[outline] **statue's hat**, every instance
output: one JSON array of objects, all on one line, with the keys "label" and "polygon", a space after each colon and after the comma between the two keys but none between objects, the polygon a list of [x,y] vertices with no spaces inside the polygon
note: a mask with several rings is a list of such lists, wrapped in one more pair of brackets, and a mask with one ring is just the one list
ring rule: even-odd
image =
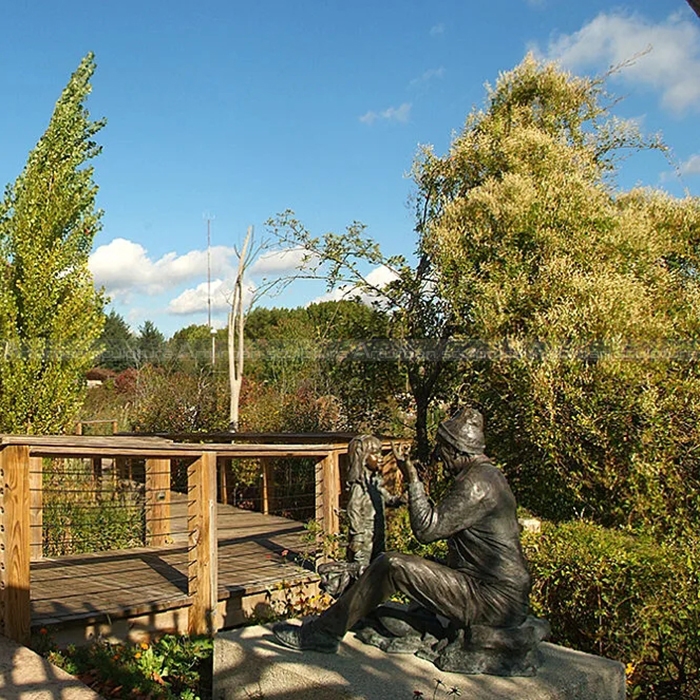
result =
[{"label": "statue's hat", "polygon": [[452,417],[444,421],[439,425],[437,433],[438,437],[461,452],[476,454],[483,454],[485,447],[483,428],[483,417],[479,411],[470,407],[465,407],[459,411]]}]

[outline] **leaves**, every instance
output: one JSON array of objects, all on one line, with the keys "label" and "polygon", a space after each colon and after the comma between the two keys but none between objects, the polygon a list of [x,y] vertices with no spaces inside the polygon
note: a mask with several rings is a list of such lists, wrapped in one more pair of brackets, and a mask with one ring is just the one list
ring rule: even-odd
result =
[{"label": "leaves", "polygon": [[84,375],[97,355],[96,341],[101,332],[103,295],[95,290],[87,264],[92,241],[99,228],[101,212],[94,207],[97,188],[92,179],[93,169],[85,164],[101,151],[92,138],[105,124],[105,120],[91,121],[84,103],[91,89],[90,80],[95,68],[93,55],[88,53],[72,76],[57,103],[46,131],[30,154],[26,166],[13,185],[7,187],[0,211],[0,343],[3,351],[0,363],[0,429],[4,432],[59,432],[72,420],[84,396]]},{"label": "leaves", "polygon": [[[533,573],[532,607],[535,614],[546,617],[552,626],[554,642],[621,661],[627,665],[630,696],[652,699],[671,698],[700,698],[700,636],[697,631],[700,620],[700,600],[697,595],[700,571],[696,536],[658,543],[648,536],[639,536],[617,530],[607,530],[584,520],[557,525],[545,523],[540,533],[527,532],[523,534],[523,546]],[[669,582],[673,582],[673,592],[670,596]]]},{"label": "leaves", "polygon": [[689,444],[699,441],[700,377],[692,360],[698,340],[700,201],[689,197],[681,200],[650,190],[617,191],[613,184],[620,155],[633,150],[666,150],[656,135],[648,138],[610,114],[602,79],[579,78],[528,56],[518,67],[502,75],[487,94],[486,108],[473,112],[443,158],[424,148],[415,168],[425,214],[423,243],[433,261],[437,287],[458,327],[458,336],[480,348],[463,363],[463,399],[481,405],[487,418],[488,451],[502,462],[519,500],[542,516],[560,519],[583,513],[603,523],[654,527],[660,532],[689,527],[700,518],[700,509],[685,494],[697,485],[696,454]]}]

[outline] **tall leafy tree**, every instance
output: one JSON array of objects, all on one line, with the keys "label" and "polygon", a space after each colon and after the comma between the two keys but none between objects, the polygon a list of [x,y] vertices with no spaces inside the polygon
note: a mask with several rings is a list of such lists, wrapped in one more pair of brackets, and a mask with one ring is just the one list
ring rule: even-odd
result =
[{"label": "tall leafy tree", "polygon": [[105,319],[104,327],[100,339],[100,343],[103,349],[98,361],[100,366],[109,369],[119,372],[131,367],[136,367],[138,356],[135,338],[129,326],[121,315],[112,309]]},{"label": "tall leafy tree", "polygon": [[93,139],[105,124],[104,120],[91,121],[84,103],[91,90],[90,80],[95,68],[94,55],[88,54],[82,61],[60,96],[47,129],[29,156],[26,166],[13,185],[7,186],[0,210],[0,431],[46,433],[62,431],[74,417],[82,402],[85,387],[84,374],[92,365],[99,351],[97,344],[103,325],[103,295],[95,289],[87,263],[94,236],[99,229],[101,213],[95,206],[97,187],[93,180],[93,168],[86,164],[102,150]]},{"label": "tall leafy tree", "polygon": [[146,320],[139,329],[139,336],[137,340],[137,352],[139,360],[141,364],[162,365],[165,359],[166,343],[165,337],[152,321]]},{"label": "tall leafy tree", "polygon": [[516,69],[502,75],[488,93],[485,109],[474,111],[444,157],[426,151],[418,167],[423,189],[432,192],[426,235],[437,270],[440,293],[449,304],[459,329],[475,351],[464,365],[464,397],[485,408],[490,452],[502,460],[522,501],[542,515],[557,518],[585,515],[605,524],[650,526],[662,531],[700,522],[700,505],[692,495],[699,486],[700,372],[692,357],[700,337],[698,246],[700,239],[700,199],[675,199],[660,191],[619,189],[614,178],[622,149],[664,148],[656,139],[644,139],[634,126],[612,118],[602,80],[576,77],[528,56]]}]

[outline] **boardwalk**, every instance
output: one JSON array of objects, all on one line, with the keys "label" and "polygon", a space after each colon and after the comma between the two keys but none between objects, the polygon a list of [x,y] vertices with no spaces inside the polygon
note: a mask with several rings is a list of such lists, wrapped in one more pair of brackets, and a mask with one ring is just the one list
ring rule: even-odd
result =
[{"label": "boardwalk", "polygon": [[[186,496],[171,493],[173,544],[167,547],[143,548],[39,560],[31,564],[31,620],[34,631],[42,627],[80,621],[86,623],[125,617],[134,617],[177,608],[187,604],[187,577]],[[312,571],[292,562],[296,555],[304,555],[303,525],[295,521],[244,510],[232,506],[217,504],[218,571],[218,597],[219,601],[267,591],[283,581],[291,582],[317,580]]]},{"label": "boardwalk", "polygon": [[[332,434],[309,436],[236,435],[236,442],[173,442],[170,438],[133,436],[0,435],[0,472],[4,486],[0,491],[0,632],[22,645],[28,642],[32,631],[52,625],[77,633],[80,627],[87,634],[111,634],[113,620],[129,631],[138,628],[145,632],[170,629],[197,634],[213,634],[217,629],[242,623],[253,612],[268,613],[266,591],[276,590],[282,582],[299,585],[318,581],[314,572],[300,563],[302,524],[268,514],[274,503],[285,498],[274,481],[278,461],[301,460],[314,474],[302,482],[313,490],[307,494],[311,513],[322,534],[338,535],[343,468],[347,458],[349,436]],[[110,460],[112,475],[131,482],[136,474],[143,489],[143,517],[147,548],[70,556],[55,559],[41,558],[44,551],[44,498],[47,485],[46,459],[61,463],[68,469],[79,469],[74,460],[80,460],[92,483],[89,492],[101,490]],[[231,460],[255,460],[261,471],[260,514],[229,507]],[[187,497],[173,493],[173,467],[186,470]],[[394,473],[391,439],[383,439],[383,450],[387,457],[384,469]],[[136,460],[140,473],[131,472]],[[278,590],[277,599],[286,595]]]}]

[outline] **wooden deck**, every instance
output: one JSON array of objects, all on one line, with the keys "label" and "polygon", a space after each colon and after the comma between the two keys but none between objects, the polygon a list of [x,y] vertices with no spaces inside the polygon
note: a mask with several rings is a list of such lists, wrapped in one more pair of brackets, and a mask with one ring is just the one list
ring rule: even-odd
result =
[{"label": "wooden deck", "polygon": [[[39,560],[31,563],[31,626],[35,631],[42,627],[75,623],[93,624],[105,620],[143,616],[180,608],[189,604],[187,593],[187,576],[188,556],[186,495],[171,493],[171,528],[173,543],[165,547],[133,549]],[[218,601],[255,595],[273,589],[283,581],[291,583],[317,581],[311,565],[304,566],[305,546],[301,538],[305,528],[299,522],[240,509],[232,506],[217,504],[218,575]],[[241,621],[223,619],[221,623],[225,627]]]},{"label": "wooden deck", "polygon": [[[338,534],[343,465],[346,461],[350,434],[327,434],[308,436],[238,435],[196,436],[197,442],[177,443],[169,436],[4,435],[0,436],[0,474],[4,486],[0,491],[0,632],[22,645],[28,643],[32,631],[54,624],[57,629],[111,636],[116,619],[122,632],[175,630],[195,634],[212,634],[218,629],[242,623],[253,613],[269,613],[268,594],[284,582],[313,589],[319,578],[293,554],[303,552],[300,523],[267,515],[275,499],[284,495],[273,493],[276,459],[313,459],[313,516],[323,534]],[[65,463],[66,458],[90,459],[94,485],[101,484],[108,459],[121,479],[132,480],[133,459],[138,460],[144,491],[144,518],[148,548],[52,558],[43,558],[44,471],[46,458]],[[231,459],[256,459],[261,467],[261,514],[244,511],[218,502],[231,503],[229,476]],[[173,463],[186,468],[187,497],[174,494],[169,505],[167,495],[173,482]],[[387,473],[397,471],[391,466],[392,440],[383,439]],[[286,588],[272,595],[285,603]]]}]

